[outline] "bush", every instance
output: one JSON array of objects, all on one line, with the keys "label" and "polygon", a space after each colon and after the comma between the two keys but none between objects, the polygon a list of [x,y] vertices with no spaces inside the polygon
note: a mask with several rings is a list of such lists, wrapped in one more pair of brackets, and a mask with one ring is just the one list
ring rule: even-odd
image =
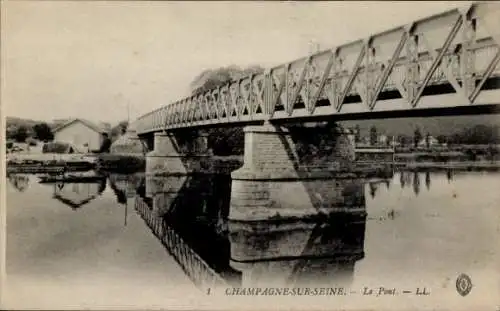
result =
[{"label": "bush", "polygon": [[53,142],[44,144],[42,149],[42,153],[59,153],[61,154],[68,153],[70,148],[70,145],[66,143],[58,142]]},{"label": "bush", "polygon": [[109,170],[120,172],[125,172],[136,171],[140,170],[145,169],[145,157],[136,156],[129,156],[110,154],[100,154],[98,157],[98,166],[100,169]]},{"label": "bush", "polygon": [[7,142],[6,144],[6,148],[9,149],[13,147],[13,142]]},{"label": "bush", "polygon": [[244,133],[242,127],[235,127],[231,128],[214,128],[209,130],[208,145],[213,151],[214,155],[224,156],[235,155],[243,155],[244,151]]}]

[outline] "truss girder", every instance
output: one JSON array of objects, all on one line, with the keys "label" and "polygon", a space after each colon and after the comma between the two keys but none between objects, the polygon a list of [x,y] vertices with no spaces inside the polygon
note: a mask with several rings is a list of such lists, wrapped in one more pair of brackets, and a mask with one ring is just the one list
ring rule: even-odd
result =
[{"label": "truss girder", "polygon": [[[451,85],[460,104],[473,105],[477,103],[488,79],[500,77],[500,3],[476,3],[460,9],[455,9],[341,46],[305,57],[229,83],[218,88],[166,105],[139,118],[135,125],[139,133],[193,126],[257,120],[267,121],[277,119],[322,115],[332,115],[353,112],[366,113],[389,110],[387,103],[398,102],[397,110],[423,108],[422,99],[431,96],[440,96],[439,91],[429,95],[424,94],[428,88],[441,85]],[[395,99],[385,100],[381,97],[391,92],[399,94]]]}]

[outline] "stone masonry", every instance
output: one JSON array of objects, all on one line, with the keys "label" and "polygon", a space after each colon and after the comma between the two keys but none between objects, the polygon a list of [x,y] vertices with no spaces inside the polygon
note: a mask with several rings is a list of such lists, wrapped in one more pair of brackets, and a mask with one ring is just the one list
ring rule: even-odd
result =
[{"label": "stone masonry", "polygon": [[[344,188],[351,184],[357,188],[359,183],[355,179],[343,178],[337,169],[350,164],[354,159],[354,149],[353,140],[343,133],[339,133],[335,140],[335,145],[330,160],[330,172],[320,171],[311,171],[302,166],[293,141],[290,132],[286,129],[268,124],[261,126],[250,126],[245,128],[244,165],[232,173],[231,205],[229,219],[241,221],[248,220],[261,220],[279,217],[292,217],[297,218],[325,213],[356,209],[362,204],[358,202],[346,202],[343,207]],[[327,185],[325,189],[316,189],[315,185]]]},{"label": "stone masonry", "polygon": [[210,155],[207,144],[207,137],[204,133],[200,133],[195,137],[186,142],[181,143],[174,133],[157,132],[154,137],[154,150],[150,152],[146,155],[146,174],[169,174],[167,175],[178,174],[183,175],[202,171],[209,165],[207,159]]}]

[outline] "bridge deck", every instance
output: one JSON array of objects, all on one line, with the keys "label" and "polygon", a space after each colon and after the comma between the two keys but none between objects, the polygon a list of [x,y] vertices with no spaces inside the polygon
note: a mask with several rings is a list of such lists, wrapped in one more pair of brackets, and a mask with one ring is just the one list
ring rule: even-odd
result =
[{"label": "bridge deck", "polygon": [[462,9],[455,9],[436,15],[360,40],[271,68],[262,73],[253,75],[212,90],[161,107],[139,118],[134,124],[139,134],[169,129],[200,126],[215,126],[234,123],[262,121],[286,121],[327,118],[342,119],[368,118],[401,115],[407,116],[437,113],[448,110],[457,113],[496,112],[500,104],[500,3],[475,3]]}]

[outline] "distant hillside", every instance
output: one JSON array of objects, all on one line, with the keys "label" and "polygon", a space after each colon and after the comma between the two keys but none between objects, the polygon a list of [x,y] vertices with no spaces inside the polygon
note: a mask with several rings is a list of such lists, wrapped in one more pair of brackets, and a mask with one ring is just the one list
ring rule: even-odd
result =
[{"label": "distant hillside", "polygon": [[459,132],[464,129],[473,127],[477,125],[497,126],[500,130],[500,115],[470,115],[468,116],[457,116],[435,117],[428,118],[422,117],[367,120],[345,121],[340,123],[347,127],[354,127],[359,124],[362,136],[368,136],[371,127],[374,126],[377,128],[377,133],[390,136],[403,134],[404,135],[412,136],[417,126],[419,127],[422,133],[429,133],[434,136],[445,135],[447,136]]}]

